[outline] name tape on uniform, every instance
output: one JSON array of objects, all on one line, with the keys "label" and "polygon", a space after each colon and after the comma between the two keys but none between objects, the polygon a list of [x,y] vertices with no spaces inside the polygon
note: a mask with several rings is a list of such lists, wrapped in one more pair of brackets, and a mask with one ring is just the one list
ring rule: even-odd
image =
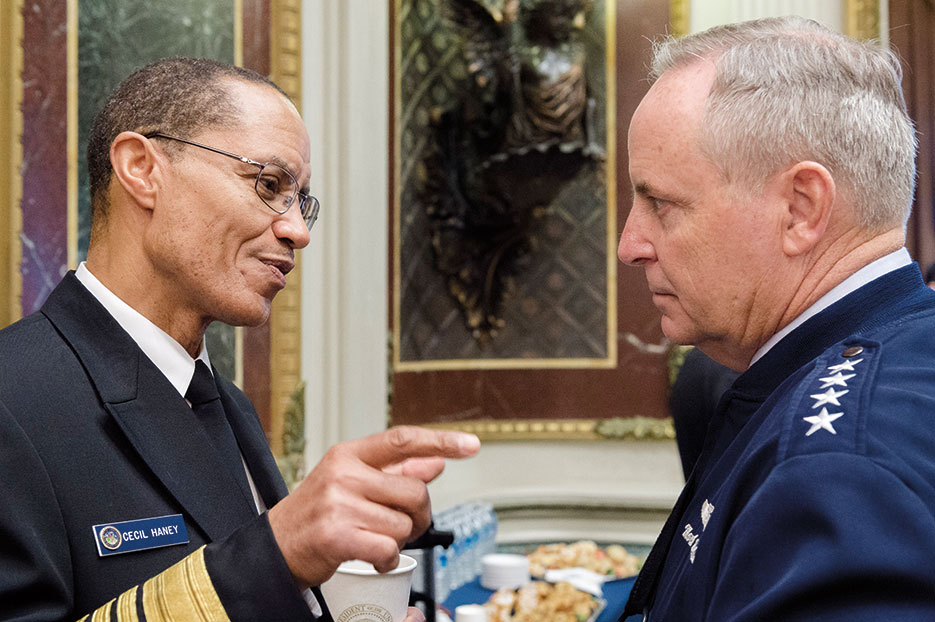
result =
[{"label": "name tape on uniform", "polygon": [[181,514],[95,525],[92,527],[98,552],[101,557],[117,554],[188,543],[187,531]]}]

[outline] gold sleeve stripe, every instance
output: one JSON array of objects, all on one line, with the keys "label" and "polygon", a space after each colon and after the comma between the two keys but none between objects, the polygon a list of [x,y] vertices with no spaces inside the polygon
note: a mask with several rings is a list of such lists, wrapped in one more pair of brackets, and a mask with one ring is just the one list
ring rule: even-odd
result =
[{"label": "gold sleeve stripe", "polygon": [[115,599],[113,599],[105,605],[95,610],[91,616],[91,622],[111,622],[111,610]]},{"label": "gold sleeve stripe", "polygon": [[117,600],[116,613],[117,622],[139,622],[137,611],[137,601],[138,585],[120,595]]},{"label": "gold sleeve stripe", "polygon": [[146,622],[230,622],[221,602],[213,586],[204,561],[204,546],[200,549],[158,575],[148,580],[143,587],[143,604]]},{"label": "gold sleeve stripe", "polygon": [[79,619],[78,622],[87,622],[89,617],[89,615],[85,615],[85,616]]}]

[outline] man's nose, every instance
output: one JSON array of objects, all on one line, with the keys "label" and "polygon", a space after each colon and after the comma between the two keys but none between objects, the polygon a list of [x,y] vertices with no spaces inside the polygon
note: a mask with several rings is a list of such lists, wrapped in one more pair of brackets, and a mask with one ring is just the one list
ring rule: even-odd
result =
[{"label": "man's nose", "polygon": [[285,212],[276,217],[272,225],[274,233],[278,239],[286,240],[293,249],[301,249],[308,245],[310,238],[310,232],[307,226],[299,208],[298,199],[294,204]]},{"label": "man's nose", "polygon": [[645,228],[641,222],[634,205],[627,219],[620,238],[617,254],[621,262],[631,265],[641,265],[653,260],[655,257],[653,245],[646,234]]}]

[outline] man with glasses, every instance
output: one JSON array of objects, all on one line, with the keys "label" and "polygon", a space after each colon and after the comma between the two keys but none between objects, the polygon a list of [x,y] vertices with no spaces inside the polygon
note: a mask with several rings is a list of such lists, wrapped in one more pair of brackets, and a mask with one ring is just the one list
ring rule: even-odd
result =
[{"label": "man with glasses", "polygon": [[[310,139],[294,106],[274,84],[253,72],[205,60],[166,59],[133,73],[111,96],[92,127],[88,150],[93,225],[87,261],[63,278],[41,310],[0,332],[0,620],[72,620],[93,612],[92,620],[309,620],[330,617],[317,589],[344,559],[364,559],[383,571],[395,566],[400,547],[426,529],[432,516],[425,484],[440,474],[445,458],[464,458],[478,451],[476,436],[401,427],[334,447],[291,494],[287,494],[253,407],[236,387],[212,371],[203,332],[213,320],[242,326],[263,324],[318,215],[319,201],[308,192]],[[409,622],[422,617],[411,609]]]}]

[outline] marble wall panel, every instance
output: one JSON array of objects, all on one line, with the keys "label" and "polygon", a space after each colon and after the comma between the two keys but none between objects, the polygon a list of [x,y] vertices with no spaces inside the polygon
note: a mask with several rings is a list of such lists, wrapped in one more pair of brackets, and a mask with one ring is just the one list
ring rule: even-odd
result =
[{"label": "marble wall panel", "polygon": [[22,171],[23,192],[22,197],[21,263],[22,289],[21,296],[22,314],[26,315],[39,308],[67,268],[67,137],[66,116],[67,94],[67,18],[66,3],[59,0],[35,0],[26,3],[23,10],[24,32]]}]

